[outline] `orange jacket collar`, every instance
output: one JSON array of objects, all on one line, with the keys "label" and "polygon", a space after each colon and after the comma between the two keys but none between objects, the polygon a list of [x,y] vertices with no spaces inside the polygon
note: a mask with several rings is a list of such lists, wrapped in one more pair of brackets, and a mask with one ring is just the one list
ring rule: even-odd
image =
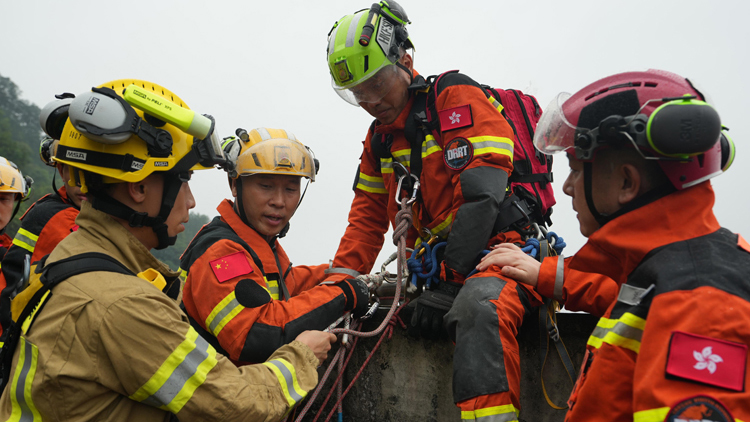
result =
[{"label": "orange jacket collar", "polygon": [[645,206],[616,218],[595,232],[571,261],[570,267],[580,271],[603,274],[622,284],[626,282],[629,275],[650,251],[665,245],[713,233],[721,227],[712,211],[715,198],[714,191],[708,181],[691,188],[673,193]]}]

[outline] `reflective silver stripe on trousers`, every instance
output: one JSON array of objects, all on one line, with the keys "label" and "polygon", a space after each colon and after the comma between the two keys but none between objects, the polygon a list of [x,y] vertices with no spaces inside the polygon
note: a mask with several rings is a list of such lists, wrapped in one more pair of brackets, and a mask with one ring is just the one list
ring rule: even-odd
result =
[{"label": "reflective silver stripe on trousers", "polygon": [[19,421],[24,422],[33,422],[34,416],[26,401],[24,396],[26,380],[29,373],[33,358],[32,353],[33,352],[31,343],[24,338],[21,339],[25,342],[24,349],[24,364],[20,374],[19,373],[18,381],[16,385],[16,400],[21,409],[21,413]]},{"label": "reflective silver stripe on trousers", "polygon": [[560,255],[558,258],[555,278],[555,282],[553,296],[556,301],[562,302],[562,292],[564,280],[564,256]]},{"label": "reflective silver stripe on trousers", "polygon": [[141,402],[157,408],[171,403],[186,383],[195,373],[199,365],[207,359],[208,355],[208,343],[199,335],[195,341],[196,346],[172,372],[167,380],[157,391]]},{"label": "reflective silver stripe on trousers", "polygon": [[211,333],[215,333],[216,328],[227,315],[235,308],[240,305],[236,298],[234,298],[229,302],[215,315],[208,328]]},{"label": "reflective silver stripe on trousers", "polygon": [[599,339],[603,339],[609,331],[620,336],[640,342],[643,334],[643,330],[636,328],[630,326],[622,322],[619,321],[611,328],[596,327],[591,336]]},{"label": "reflective silver stripe on trousers", "polygon": [[287,385],[287,389],[291,398],[296,402],[294,403],[300,403],[304,399],[304,395],[297,392],[294,386],[294,378],[288,368],[283,364],[275,360],[272,360],[266,363],[272,364],[280,370],[283,375]]},{"label": "reflective silver stripe on trousers", "polygon": [[519,420],[515,412],[509,412],[507,413],[478,417],[474,419],[463,419],[463,421],[490,422],[514,422]]}]

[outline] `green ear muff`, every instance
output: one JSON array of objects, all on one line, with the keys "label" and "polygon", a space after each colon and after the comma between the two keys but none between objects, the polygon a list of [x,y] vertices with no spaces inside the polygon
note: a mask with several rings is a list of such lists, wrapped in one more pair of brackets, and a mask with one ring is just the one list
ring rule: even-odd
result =
[{"label": "green ear muff", "polygon": [[721,154],[721,168],[723,172],[726,172],[733,162],[735,158],[736,151],[734,142],[728,134],[726,129],[723,129],[720,136]]},{"label": "green ear muff", "polygon": [[721,123],[719,115],[713,107],[705,102],[689,97],[665,102],[652,113],[647,123],[647,138],[650,146],[659,154],[671,157],[685,157],[694,156],[705,152],[715,145],[719,138],[721,131]]}]

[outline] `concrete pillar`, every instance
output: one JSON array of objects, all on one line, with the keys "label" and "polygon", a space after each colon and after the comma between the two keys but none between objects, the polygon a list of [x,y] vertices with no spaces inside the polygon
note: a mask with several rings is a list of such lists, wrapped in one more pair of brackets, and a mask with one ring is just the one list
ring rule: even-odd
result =
[{"label": "concrete pillar", "polygon": [[[452,364],[453,344],[448,341],[433,341],[410,338],[402,328],[396,327],[390,340],[386,338],[374,355],[358,380],[343,402],[343,421],[359,422],[378,421],[415,421],[454,422],[460,420],[460,413],[453,403],[452,394]],[[540,374],[540,338],[537,318],[534,314],[523,323],[518,335],[521,357],[522,374],[521,387],[522,392],[520,421],[532,422],[563,421],[565,410],[555,410],[548,405],[543,395]],[[598,319],[588,314],[558,314],[558,324],[562,338],[574,363],[577,372],[580,368],[586,342]],[[552,343],[544,373],[544,384],[551,399],[558,405],[565,405],[572,386]],[[345,372],[345,387],[355,375],[377,342],[379,337],[359,339],[355,352]],[[319,408],[323,398],[332,388],[327,384],[304,421],[313,421],[315,413]],[[319,420],[323,422],[328,415],[336,393]],[[364,327],[368,330],[376,329],[378,321],[373,321]],[[335,414],[330,420],[338,420]],[[335,370],[330,378],[337,376]]]}]

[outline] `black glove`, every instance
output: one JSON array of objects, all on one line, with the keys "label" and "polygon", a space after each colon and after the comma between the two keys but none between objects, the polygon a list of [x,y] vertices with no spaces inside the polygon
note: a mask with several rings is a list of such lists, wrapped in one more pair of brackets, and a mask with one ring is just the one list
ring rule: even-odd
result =
[{"label": "black glove", "polygon": [[411,336],[416,337],[423,337],[429,339],[437,339],[447,337],[447,332],[444,327],[443,323],[443,319],[446,313],[451,309],[454,299],[458,293],[462,285],[444,280],[440,282],[435,290],[425,290],[416,300],[416,304],[415,309],[412,315],[411,323],[408,331]]},{"label": "black glove", "polygon": [[364,281],[357,279],[346,279],[334,285],[343,291],[346,297],[346,305],[345,310],[350,311],[355,318],[358,318],[362,316],[368,311],[369,307],[370,293],[367,285]]}]

